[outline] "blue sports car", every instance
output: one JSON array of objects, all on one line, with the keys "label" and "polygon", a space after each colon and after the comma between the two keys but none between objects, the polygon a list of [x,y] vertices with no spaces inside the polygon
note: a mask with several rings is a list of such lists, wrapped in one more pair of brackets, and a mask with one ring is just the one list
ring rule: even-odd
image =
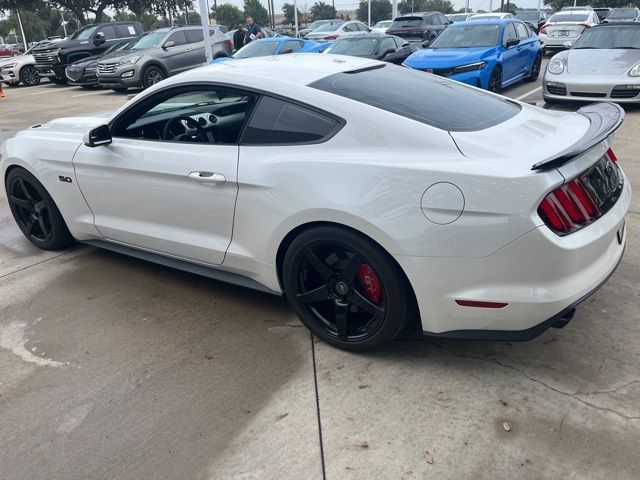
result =
[{"label": "blue sports car", "polygon": [[278,55],[292,53],[319,53],[328,48],[332,44],[327,42],[321,43],[302,39],[283,36],[266,38],[253,41],[240,49],[231,57],[220,57],[211,61],[211,63],[218,63],[234,59]]},{"label": "blue sports car", "polygon": [[449,25],[427,48],[415,52],[405,60],[404,65],[420,70],[445,77],[498,93],[501,88],[515,83],[521,80],[534,81],[538,79],[542,58],[542,48],[537,36],[524,22],[512,18],[502,19],[470,20]]}]

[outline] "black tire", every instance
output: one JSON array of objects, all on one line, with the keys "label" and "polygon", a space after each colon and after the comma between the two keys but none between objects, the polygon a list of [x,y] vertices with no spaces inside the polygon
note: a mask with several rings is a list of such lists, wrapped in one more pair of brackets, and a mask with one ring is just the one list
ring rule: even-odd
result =
[{"label": "black tire", "polygon": [[545,96],[543,96],[543,99],[545,103],[549,105],[553,105],[558,103],[558,100],[551,98],[549,98]]},{"label": "black tire", "polygon": [[117,93],[123,94],[127,92],[128,90],[128,88],[122,87],[115,87],[111,90]]},{"label": "black tire", "polygon": [[540,72],[542,59],[542,55],[540,54],[538,55],[537,55],[532,66],[528,76],[524,79],[528,82],[534,82],[538,79]]},{"label": "black tire", "polygon": [[502,70],[500,65],[496,65],[491,73],[488,86],[488,90],[494,93],[499,93],[501,89],[502,83]]},{"label": "black tire", "polygon": [[148,88],[153,85],[163,80],[166,76],[164,72],[159,66],[152,65],[145,68],[142,75],[142,84],[144,89]]},{"label": "black tire", "polygon": [[342,228],[327,226],[309,228],[296,237],[287,250],[283,262],[282,278],[287,297],[293,309],[303,323],[312,333],[331,345],[344,350],[363,351],[377,348],[391,342],[403,328],[413,303],[406,277],[391,257],[370,239]]},{"label": "black tire", "polygon": [[18,81],[14,81],[16,82],[7,82],[7,85],[11,87],[15,87],[14,88],[19,86],[20,82]]},{"label": "black tire", "polygon": [[8,202],[14,219],[25,236],[32,243],[43,250],[56,250],[74,244],[75,240],[69,231],[63,218],[54,201],[39,181],[29,172],[22,168],[14,168],[8,174],[5,183]]},{"label": "black tire", "polygon": [[68,80],[67,78],[59,77],[50,77],[50,80],[54,83],[58,85],[63,85],[67,84]]},{"label": "black tire", "polygon": [[23,67],[20,71],[19,77],[21,82],[25,85],[30,86],[36,86],[40,83],[41,79],[34,66],[28,65]]}]

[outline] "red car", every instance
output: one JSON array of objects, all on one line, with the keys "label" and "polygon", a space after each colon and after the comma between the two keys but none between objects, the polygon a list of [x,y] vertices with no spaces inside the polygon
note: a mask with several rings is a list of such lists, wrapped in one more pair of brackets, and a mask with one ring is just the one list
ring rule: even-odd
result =
[{"label": "red car", "polygon": [[0,47],[0,57],[4,57],[17,56],[24,54],[24,48],[20,45],[15,45],[2,44]]}]

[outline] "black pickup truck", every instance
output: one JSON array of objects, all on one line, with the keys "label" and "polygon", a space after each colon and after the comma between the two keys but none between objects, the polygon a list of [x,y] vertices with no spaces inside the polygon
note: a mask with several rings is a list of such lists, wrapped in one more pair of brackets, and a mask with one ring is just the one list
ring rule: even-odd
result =
[{"label": "black pickup truck", "polygon": [[143,33],[143,29],[140,23],[135,21],[121,21],[87,25],[73,33],[66,40],[54,42],[48,42],[38,46],[32,53],[36,63],[35,67],[41,77],[47,77],[56,84],[63,84],[67,82],[67,77],[64,69],[69,65],[81,59],[101,54],[114,44],[127,40],[133,39]]}]

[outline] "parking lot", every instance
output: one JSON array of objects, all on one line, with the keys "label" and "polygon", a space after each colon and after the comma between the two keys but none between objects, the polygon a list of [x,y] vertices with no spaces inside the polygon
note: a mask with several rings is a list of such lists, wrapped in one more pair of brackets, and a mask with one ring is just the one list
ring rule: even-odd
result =
[{"label": "parking lot", "polygon": [[[620,267],[603,288],[580,306],[572,322],[562,330],[552,329],[531,342],[517,343],[397,341],[377,353],[353,354],[334,349],[313,338],[282,299],[86,246],[55,252],[40,251],[26,240],[12,219],[3,189],[0,198],[0,461],[2,479],[170,478],[253,479],[332,479],[589,478],[640,479],[640,308],[640,199],[634,198],[627,219],[628,245]],[[116,109],[135,96],[42,83],[36,87],[6,88],[6,98],[0,100],[0,142],[27,126],[56,118]],[[640,109],[631,105],[613,146],[634,190],[640,190],[639,145]],[[506,89],[502,94],[543,105],[538,81]]]}]

